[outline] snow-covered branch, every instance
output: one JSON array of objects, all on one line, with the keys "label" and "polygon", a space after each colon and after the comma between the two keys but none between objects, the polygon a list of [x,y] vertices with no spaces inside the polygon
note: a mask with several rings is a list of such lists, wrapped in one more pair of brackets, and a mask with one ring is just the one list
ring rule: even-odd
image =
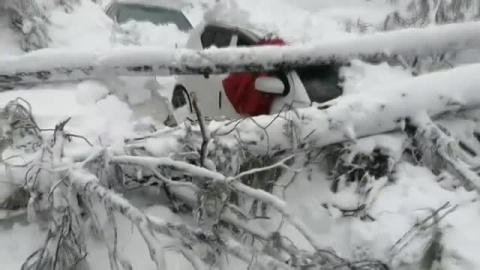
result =
[{"label": "snow-covered branch", "polygon": [[[265,254],[253,250],[243,245],[228,237],[224,239],[217,235],[190,228],[185,225],[175,224],[161,220],[157,217],[151,217],[146,215],[132,205],[116,193],[101,186],[96,176],[87,172],[80,170],[72,170],[70,173],[70,178],[74,187],[83,195],[87,197],[93,196],[128,218],[138,227],[148,245],[151,252],[152,259],[156,261],[157,267],[162,254],[155,254],[154,243],[156,238],[151,232],[156,232],[181,240],[182,243],[190,245],[198,244],[205,245],[212,249],[220,248],[224,249],[231,254],[246,262],[250,262],[252,257],[257,257],[262,259],[254,264],[260,269],[271,269],[275,267],[279,269],[292,269],[287,265]],[[197,269],[206,269],[201,261],[187,248],[179,249]]]},{"label": "snow-covered branch", "polygon": [[22,270],[35,269],[67,269],[77,264],[81,270],[85,265],[86,247],[84,241],[80,221],[81,219],[76,192],[70,188],[62,171],[54,169],[61,164],[64,156],[63,150],[66,139],[66,135],[63,129],[70,119],[67,119],[56,126],[53,135],[44,147],[41,157],[45,162],[47,169],[51,172],[42,175],[41,172],[44,168],[31,167],[36,171],[36,177],[27,180],[26,184],[31,195],[28,207],[29,213],[29,217],[31,220],[35,218],[38,210],[48,210],[51,216],[49,220],[49,230],[45,244],[28,258],[22,266]]},{"label": "snow-covered branch", "polygon": [[155,262],[158,270],[166,269],[165,266],[165,256],[161,245],[153,233],[151,222],[148,219],[141,211],[134,207],[126,200],[112,191],[100,185],[100,182],[96,176],[92,174],[79,170],[71,170],[70,175],[71,183],[79,193],[88,197],[94,197],[111,207],[132,221],[137,227],[140,233],[147,244],[150,254],[151,259]]},{"label": "snow-covered branch", "polygon": [[199,51],[185,49],[177,50],[164,50],[156,48],[125,48],[106,51],[93,52],[51,49],[40,50],[20,57],[13,57],[0,63],[0,84],[36,83],[98,78],[115,75],[120,76],[144,76],[148,75],[167,76],[174,74],[222,74],[232,72],[247,72],[269,70],[288,69],[306,65],[317,64],[334,61],[340,62],[359,57],[381,55],[405,55],[428,56],[439,53],[478,47],[480,43],[480,39],[477,34],[480,30],[480,22],[474,22],[430,27],[422,29],[409,29],[366,35],[339,41],[326,41],[319,43],[280,47],[263,46],[254,48],[215,48]]},{"label": "snow-covered branch", "polygon": [[414,131],[413,138],[419,141],[423,151],[431,151],[435,154],[432,159],[439,158],[447,171],[461,180],[465,188],[470,190],[475,189],[480,192],[480,177],[469,164],[462,160],[461,150],[457,140],[436,124],[425,114],[421,114],[411,120],[411,129]]},{"label": "snow-covered branch", "polygon": [[192,176],[210,179],[226,185],[230,188],[247,196],[266,203],[281,213],[298,230],[317,251],[323,250],[326,248],[320,244],[313,233],[309,230],[305,224],[289,210],[286,202],[275,196],[263,190],[252,188],[238,181],[238,178],[234,177],[227,177],[219,173],[181,161],[177,161],[167,158],[139,157],[126,156],[122,156],[118,157],[112,157],[111,162],[121,163],[125,164],[147,166],[147,167],[170,166],[178,170],[186,173]]}]

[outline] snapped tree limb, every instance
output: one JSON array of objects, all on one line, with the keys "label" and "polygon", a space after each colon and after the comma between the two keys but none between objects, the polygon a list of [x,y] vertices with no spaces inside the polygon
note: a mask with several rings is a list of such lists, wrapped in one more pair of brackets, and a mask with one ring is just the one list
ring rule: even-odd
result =
[{"label": "snapped tree limb", "polygon": [[[187,240],[186,243],[191,244],[199,243],[214,248],[220,248],[224,249],[229,253],[248,263],[254,256],[262,259],[254,263],[258,269],[270,269],[274,268],[287,270],[292,268],[274,258],[258,252],[243,245],[228,237],[224,240],[217,235],[209,233],[205,233],[199,230],[195,230],[185,225],[179,225],[167,222],[158,218],[147,216],[116,193],[100,185],[96,176],[87,172],[80,170],[70,170],[72,185],[85,196],[94,196],[104,202],[108,202],[112,209],[117,211],[124,215],[137,225],[145,241],[149,247],[151,254],[152,260],[156,262],[158,270],[166,267],[158,268],[159,264],[164,265],[162,254],[155,254],[155,250],[153,243],[156,238],[152,233],[157,232],[174,238]],[[193,254],[187,249],[180,251],[186,256],[197,269],[205,269],[202,262]]]}]

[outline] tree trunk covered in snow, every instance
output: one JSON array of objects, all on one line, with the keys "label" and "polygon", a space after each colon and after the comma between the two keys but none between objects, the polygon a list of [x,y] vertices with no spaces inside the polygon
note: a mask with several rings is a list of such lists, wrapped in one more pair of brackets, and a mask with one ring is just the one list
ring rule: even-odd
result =
[{"label": "tree trunk covered in snow", "polygon": [[[287,111],[276,115],[242,119],[223,124],[213,123],[211,129],[212,143],[217,145],[219,150],[224,145],[231,149],[233,144],[238,151],[244,149],[254,155],[274,154],[275,152],[288,151],[296,148],[321,147],[336,143],[355,140],[362,137],[402,129],[405,124],[405,119],[415,117],[419,114],[425,112],[433,119],[447,112],[452,112],[476,107],[480,105],[480,93],[477,89],[480,85],[480,77],[472,75],[480,72],[480,65],[470,65],[449,70],[416,77],[395,85],[390,85],[388,89],[372,89],[353,96],[343,96],[322,105],[313,104],[310,108]],[[182,126],[150,135],[144,140],[159,138],[184,138],[188,141],[193,139],[201,142],[201,132],[195,128]],[[288,126],[294,127],[295,135],[288,131]],[[139,143],[140,139],[133,141],[132,145]],[[237,139],[243,139],[236,145]],[[423,102],[429,100],[428,104]]]},{"label": "tree trunk covered in snow", "polygon": [[255,72],[273,70],[288,70],[293,68],[326,63],[344,63],[353,58],[359,58],[371,59],[401,55],[431,56],[449,51],[454,51],[477,47],[480,43],[480,39],[477,34],[480,30],[480,22],[440,26],[427,29],[409,29],[363,36],[341,41],[335,41],[312,44],[278,47],[263,46],[256,48],[238,48],[210,49],[198,51],[184,49],[180,50],[164,50],[156,48],[141,48],[121,49],[105,52],[83,52],[67,50],[48,50],[36,52],[0,62],[0,85],[22,84],[90,79],[100,79],[112,76],[165,76],[185,74],[223,74],[233,72]]}]

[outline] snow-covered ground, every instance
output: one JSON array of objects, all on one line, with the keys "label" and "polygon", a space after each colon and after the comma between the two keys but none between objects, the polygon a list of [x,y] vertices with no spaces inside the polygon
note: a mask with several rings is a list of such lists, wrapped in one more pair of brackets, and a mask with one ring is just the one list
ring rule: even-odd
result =
[{"label": "snow-covered ground", "polygon": [[[462,189],[450,190],[437,183],[437,178],[429,170],[402,162],[396,173],[395,184],[386,186],[378,195],[369,213],[376,221],[363,221],[357,218],[340,218],[338,211],[326,209],[323,204],[352,205],[356,203],[348,190],[343,194],[333,194],[329,189],[330,183],[325,172],[313,167],[305,169],[288,188],[284,196],[298,216],[302,218],[323,243],[334,247],[343,256],[356,259],[374,258],[389,261],[390,247],[420,219],[447,202],[460,205],[459,209],[447,217],[441,225],[445,233],[442,240],[447,248],[443,269],[454,270],[480,269],[480,260],[477,254],[480,247],[480,233],[475,228],[480,222],[480,204],[475,202],[476,194]],[[83,135],[95,144],[110,145],[141,132],[141,125],[149,121],[139,118],[147,113],[137,114],[116,95],[109,95],[109,90],[102,83],[89,81],[76,84],[47,85],[32,89],[20,89],[0,93],[0,108],[17,96],[29,101],[40,128],[53,128],[55,124],[69,117],[73,117],[67,128],[69,132]],[[347,31],[347,23],[373,25],[381,24],[388,13],[395,9],[389,1],[379,0],[362,1],[358,0],[238,0],[239,6],[249,14],[251,21],[260,27],[272,30],[293,43],[347,38],[359,34]],[[112,40],[113,30],[111,21],[98,6],[87,0],[81,0],[82,4],[71,13],[56,10],[51,15],[52,48],[72,47],[84,49],[103,49],[121,45]],[[18,269],[27,257],[43,243],[45,235],[37,226],[20,222],[11,227],[0,220],[0,269]],[[390,86],[401,80],[411,77],[410,73],[399,67],[391,67],[386,64],[373,65],[354,60],[353,65],[343,70],[346,81],[344,86],[346,94],[353,94],[375,88],[388,90]],[[129,24],[127,29],[138,34],[137,39],[141,44],[170,47],[181,46],[186,41],[187,35],[169,26],[156,27],[148,24]],[[135,269],[154,269],[147,250],[138,233],[127,220],[120,219],[120,248],[131,260]],[[21,53],[17,38],[0,13],[0,58]],[[88,260],[92,263],[92,270],[108,269],[108,258],[104,244],[92,238],[88,240],[89,250]],[[168,269],[194,269],[180,254],[167,250]],[[189,221],[160,206],[144,206],[146,212],[173,221]],[[308,243],[290,226],[285,223],[280,231],[302,248],[310,249]],[[201,4],[193,4],[184,11],[194,25],[201,21],[204,9]],[[399,254],[397,259],[405,263],[416,261],[421,253],[418,248],[412,247]],[[159,81],[162,87],[159,93],[168,95],[173,83],[171,77]],[[280,223],[280,216],[268,221],[258,221],[257,226],[269,226]],[[396,142],[380,137],[372,138],[392,149]],[[288,173],[279,180],[278,186],[287,185],[293,177]],[[247,269],[245,265],[230,259],[231,269]],[[0,182],[0,195],[7,194],[11,187]],[[79,150],[89,146],[80,140]],[[365,138],[365,148],[372,142]],[[282,190],[278,189],[275,194],[282,196]],[[2,178],[8,178],[7,173],[3,172]],[[208,5],[213,1],[201,1]]]}]

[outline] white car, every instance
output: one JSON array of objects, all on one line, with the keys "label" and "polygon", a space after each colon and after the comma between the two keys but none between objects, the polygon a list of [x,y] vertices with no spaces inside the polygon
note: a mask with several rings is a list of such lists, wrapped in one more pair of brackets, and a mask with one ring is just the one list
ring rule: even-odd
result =
[{"label": "white car", "polygon": [[[286,72],[280,71],[276,73],[278,78],[272,77],[261,77],[255,82],[256,89],[263,92],[277,94],[270,109],[270,114],[275,114],[287,108],[301,108],[311,106],[312,102],[322,103],[340,96],[343,92],[340,83],[339,73],[340,65],[336,64],[326,64],[315,66],[310,66]],[[174,115],[178,124],[189,118],[194,119],[190,94],[193,92],[197,96],[202,114],[211,119],[225,118],[232,119],[243,117],[235,112],[235,110],[225,94],[222,82],[229,74],[219,75],[182,75],[177,77],[177,81],[171,99]],[[241,46],[252,46],[258,43],[262,38],[261,34],[224,22],[215,21],[201,24],[192,31],[186,45],[188,49],[200,50],[215,46],[219,48]]]}]

